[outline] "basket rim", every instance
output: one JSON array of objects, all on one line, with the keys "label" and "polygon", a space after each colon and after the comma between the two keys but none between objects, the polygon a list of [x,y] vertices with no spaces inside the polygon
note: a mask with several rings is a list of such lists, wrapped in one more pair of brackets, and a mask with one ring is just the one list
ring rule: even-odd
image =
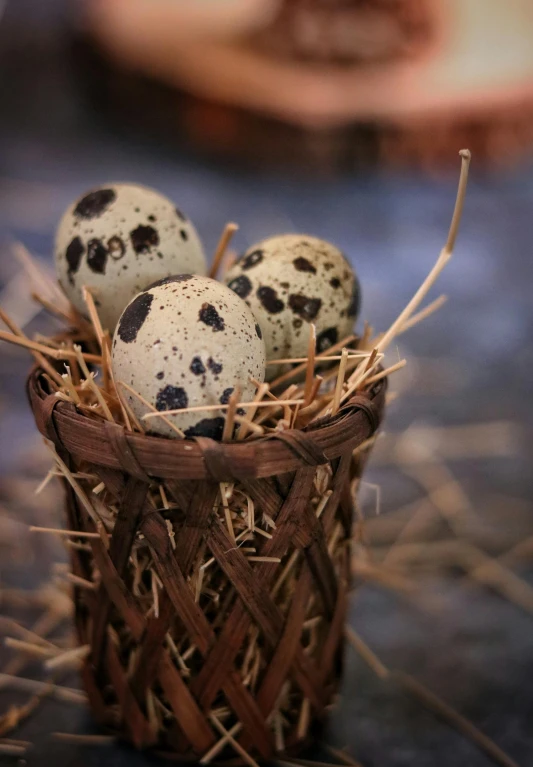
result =
[{"label": "basket rim", "polygon": [[225,475],[230,479],[248,479],[263,478],[294,471],[305,465],[317,465],[334,459],[364,443],[378,428],[384,413],[387,378],[382,379],[368,392],[356,394],[333,416],[314,421],[302,430],[294,429],[257,438],[248,442],[217,442],[206,438],[178,439],[134,433],[117,424],[96,421],[77,411],[74,405],[59,399],[47,391],[42,369],[35,365],[27,378],[27,394],[37,427],[42,435],[54,442],[58,449],[90,463],[142,477],[182,480],[213,479],[213,457],[221,470],[214,473]]}]

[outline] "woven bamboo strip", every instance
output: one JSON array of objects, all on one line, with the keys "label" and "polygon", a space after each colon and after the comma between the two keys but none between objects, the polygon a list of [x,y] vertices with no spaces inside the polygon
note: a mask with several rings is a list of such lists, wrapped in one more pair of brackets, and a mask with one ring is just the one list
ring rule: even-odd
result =
[{"label": "woven bamboo strip", "polygon": [[371,439],[379,420],[385,397],[385,384],[342,405],[335,417],[314,422],[308,430],[292,429],[244,442],[216,443],[208,439],[166,440],[126,431],[123,427],[76,413],[69,403],[50,397],[44,380],[37,372],[29,379],[29,394],[39,428],[55,445],[59,469],[67,483],[68,528],[85,539],[84,549],[71,549],[74,578],[98,585],[97,590],[79,589],[76,598],[76,624],[81,645],[90,645],[91,656],[83,663],[82,676],[93,712],[101,723],[140,748],[151,747],[190,760],[226,758],[234,750],[254,761],[271,759],[278,750],[303,743],[314,722],[322,718],[338,683],[349,575],[347,543],[351,533],[350,484],[363,465],[364,453],[354,462],[353,450]]}]

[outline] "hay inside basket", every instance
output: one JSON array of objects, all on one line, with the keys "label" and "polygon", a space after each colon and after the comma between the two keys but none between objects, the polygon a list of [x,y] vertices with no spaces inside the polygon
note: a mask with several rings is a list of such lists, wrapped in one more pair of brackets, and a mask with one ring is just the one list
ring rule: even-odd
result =
[{"label": "hay inside basket", "polygon": [[[350,336],[317,358],[312,325],[308,356],[268,385],[259,383],[253,403],[240,403],[235,393],[227,406],[223,443],[203,438],[171,440],[145,435],[151,417],[168,418],[168,413],[148,413],[141,422],[135,418],[111,372],[108,335],[102,331],[90,292],[85,293],[91,324],[67,307],[39,296],[41,303],[67,319],[72,329],[54,339],[28,340],[6,315],[1,315],[11,332],[0,337],[30,348],[38,363],[28,381],[28,392],[38,427],[53,447],[56,469],[62,476],[67,490],[68,544],[70,548],[79,648],[73,652],[83,660],[83,678],[93,712],[100,723],[142,748],[153,747],[171,756],[205,763],[236,754],[245,763],[299,750],[332,702],[340,680],[345,614],[350,577],[350,552],[355,491],[385,405],[386,375],[404,365],[404,360],[383,371],[383,354],[393,339],[442,304],[442,298],[415,314],[452,253],[465,191],[469,154],[465,151],[458,198],[447,244],[425,282],[386,333],[372,340],[369,328],[360,340]],[[214,262],[216,271],[229,237],[226,231]],[[101,381],[95,382],[95,365],[101,369]],[[314,371],[325,365],[322,377]]]}]

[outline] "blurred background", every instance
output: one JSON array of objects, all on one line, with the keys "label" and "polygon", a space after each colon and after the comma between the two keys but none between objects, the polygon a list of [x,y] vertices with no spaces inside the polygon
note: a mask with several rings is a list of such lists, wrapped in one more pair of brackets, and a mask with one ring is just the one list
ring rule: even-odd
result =
[{"label": "blurred background", "polygon": [[[391,381],[394,398],[361,498],[372,556],[355,556],[353,566],[362,588],[353,604],[352,624],[386,663],[413,674],[490,736],[520,765],[532,764],[530,717],[533,693],[524,683],[533,671],[533,588],[530,577],[533,556],[532,451],[533,406],[531,400],[533,317],[531,256],[533,189],[533,5],[526,0],[163,0],[0,0],[0,304],[29,335],[54,328],[31,299],[29,283],[13,244],[22,242],[42,267],[50,272],[55,228],[66,205],[90,187],[111,181],[133,181],[152,186],[171,197],[192,218],[210,254],[227,220],[240,223],[234,243],[239,251],[270,234],[300,230],[332,241],[349,255],[364,289],[362,315],[378,331],[386,329],[423,280],[444,243],[455,196],[461,147],[472,149],[472,175],[455,256],[439,283],[448,305],[400,339],[399,352],[409,365]],[[59,521],[58,489],[50,485],[37,497],[33,492],[50,467],[25,400],[24,381],[31,360],[20,349],[0,345],[0,633],[15,637],[51,611],[57,620],[51,629],[69,641],[68,611],[51,602],[48,586],[61,584],[65,554],[59,542],[29,535],[27,525]],[[343,700],[333,718],[330,742],[346,746],[363,766],[487,765],[490,758],[463,737],[372,674],[356,656],[350,654]],[[12,712],[27,704],[28,694],[11,677],[42,678],[41,666],[32,656],[9,647],[0,650],[0,734],[35,745],[23,753],[29,765],[57,757],[72,765],[142,763],[145,759],[108,744],[104,748],[50,736],[57,731],[78,734],[94,732],[85,709],[46,699],[21,718],[14,732]]]}]

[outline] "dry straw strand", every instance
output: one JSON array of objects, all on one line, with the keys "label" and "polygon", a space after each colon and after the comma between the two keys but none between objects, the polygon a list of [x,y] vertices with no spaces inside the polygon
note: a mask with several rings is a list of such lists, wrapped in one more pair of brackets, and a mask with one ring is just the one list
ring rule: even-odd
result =
[{"label": "dry straw strand", "polygon": [[[35,359],[48,374],[57,385],[61,386],[62,381],[61,377],[44,356],[39,352],[33,349],[32,353]],[[0,308],[0,318],[13,334],[20,339],[28,340],[24,333],[8,315],[5,311]],[[4,340],[8,340],[5,337]]]},{"label": "dry straw strand", "polygon": [[74,349],[78,363],[85,377],[86,384],[89,386],[95,395],[104,415],[108,421],[114,423],[114,419],[101,390],[94,381],[94,375],[89,372],[87,365],[82,353],[81,347],[74,345]]},{"label": "dry straw strand", "polygon": [[399,684],[401,688],[416,698],[427,708],[463,734],[474,743],[496,763],[504,767],[518,767],[517,763],[512,759],[491,739],[483,733],[472,723],[439,697],[429,690],[417,680],[407,674],[395,670],[391,675],[392,680]]},{"label": "dry straw strand", "polygon": [[342,351],[341,360],[339,366],[333,400],[331,406],[331,414],[335,416],[339,408],[345,376],[347,362],[348,360],[348,351],[345,347]]},{"label": "dry straw strand", "polygon": [[259,767],[258,763],[253,759],[250,755],[235,739],[217,718],[213,713],[209,717],[212,723],[219,732],[234,749],[241,758],[251,767]]},{"label": "dry straw strand", "polygon": [[210,268],[208,276],[213,279],[215,279],[219,271],[221,263],[223,259],[229,244],[235,233],[240,228],[236,223],[230,222],[225,227],[218,242],[214,256],[212,265]]},{"label": "dry straw strand", "polygon": [[[229,410],[232,406],[230,402],[226,404],[194,406],[187,408],[168,410],[163,412],[155,411],[147,413],[142,416],[142,420],[150,420],[157,417],[163,417],[169,415],[184,414],[200,412],[215,412],[219,410]],[[235,402],[235,408],[259,408],[272,407],[273,403],[278,407],[298,405],[303,403],[303,399],[278,399],[272,395],[272,401],[268,402],[263,401]],[[122,385],[127,386],[122,382],[118,382]]]},{"label": "dry straw strand", "polygon": [[426,306],[426,307],[410,317],[400,328],[398,332],[398,335],[403,333],[425,320],[430,316],[438,311],[448,301],[447,296],[443,294]]},{"label": "dry straw strand", "polygon": [[104,351],[105,341],[104,331],[100,321],[91,289],[85,285],[82,288],[83,298],[87,308],[94,330],[96,338],[102,352]]},{"label": "dry straw strand", "polygon": [[388,669],[352,628],[346,627],[346,635],[350,643],[363,659],[381,679],[395,682],[405,691],[417,698],[423,705],[464,735],[502,767],[518,767],[517,763],[513,760],[488,737],[466,718],[428,689],[420,682],[404,672]]},{"label": "dry straw strand", "polygon": [[376,347],[380,351],[385,351],[398,332],[412,316],[429,291],[452,256],[463,210],[468,178],[468,174],[471,156],[469,150],[460,150],[461,170],[455,206],[447,240],[434,266],[414,296],[380,340]]},{"label": "dry straw strand", "polygon": [[[37,342],[32,341],[23,336],[17,336],[12,333],[8,333],[4,331],[0,331],[0,339],[12,344],[20,346],[36,352],[38,352],[57,360],[69,360],[77,357],[76,351],[65,348],[56,349]],[[97,364],[101,364],[101,356],[87,353],[83,353],[82,356],[85,361]]]},{"label": "dry straw strand", "polygon": [[66,298],[58,286],[40,267],[27,249],[22,243],[17,241],[12,244],[12,249],[15,256],[20,263],[27,274],[33,288],[38,289],[45,289],[51,299],[60,306],[67,304]]},{"label": "dry straw strand", "polygon": [[237,386],[230,396],[227,408],[223,431],[222,440],[224,442],[231,440],[233,435],[235,422],[235,416],[240,396],[240,388]]}]

